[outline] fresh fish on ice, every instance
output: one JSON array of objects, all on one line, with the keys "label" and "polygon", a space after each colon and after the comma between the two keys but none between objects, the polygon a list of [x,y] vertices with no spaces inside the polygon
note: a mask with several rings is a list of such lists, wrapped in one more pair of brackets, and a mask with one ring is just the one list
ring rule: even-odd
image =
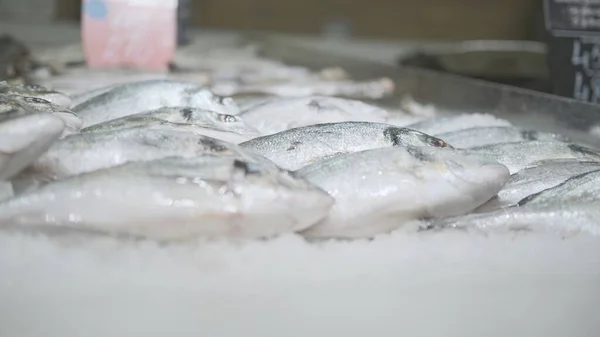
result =
[{"label": "fresh fish on ice", "polygon": [[499,162],[508,167],[512,174],[539,161],[554,159],[575,159],[583,161],[600,161],[600,154],[594,150],[581,146],[564,142],[532,141],[526,141],[524,142],[519,142],[489,145],[467,149],[458,149],[465,154],[469,154],[480,155]]},{"label": "fresh fish on ice", "polygon": [[169,129],[185,131],[190,131],[216,138],[236,143],[239,143],[250,139],[259,136],[258,131],[246,124],[241,116],[230,115],[222,114],[207,110],[202,109],[179,107],[167,107],[147,112],[136,114],[101,123],[82,129],[81,132],[100,132],[111,131],[135,127],[143,127],[157,129]]},{"label": "fresh fish on ice", "polygon": [[[254,138],[253,136],[239,134],[235,132],[220,130],[200,125],[179,123],[174,123],[159,119],[148,117],[141,117],[135,116],[132,120],[124,123],[112,123],[113,121],[106,122],[109,125],[103,125],[106,123],[97,124],[82,131],[82,133],[86,133],[109,132],[128,129],[149,130],[162,130],[182,132],[188,132],[199,135],[207,136],[235,144],[238,144]],[[100,128],[96,128],[96,126],[101,126]]]},{"label": "fresh fish on ice", "polygon": [[74,111],[83,119],[85,127],[131,115],[168,106],[200,108],[226,114],[235,114],[239,113],[239,108],[232,98],[214,95],[211,91],[201,86],[190,83],[166,80],[148,80],[116,86],[104,93],[94,97],[74,107]]},{"label": "fresh fish on ice", "polygon": [[471,214],[449,218],[432,220],[426,225],[426,229],[435,230],[461,229],[470,232],[490,233],[523,232],[551,232],[563,236],[569,236],[581,233],[600,235],[600,203],[596,201],[581,201],[570,203],[560,203],[549,205],[536,205],[517,207],[510,207],[497,210],[493,212]]},{"label": "fresh fish on ice", "polygon": [[60,228],[115,234],[126,234],[161,240],[192,239],[196,237],[266,237],[306,229],[326,216],[333,203],[332,199],[327,193],[303,180],[281,170],[270,170],[236,158],[201,155],[189,158],[174,157],[144,162],[133,162],[48,183],[34,190],[27,192],[0,204],[0,227],[45,229],[50,231]]},{"label": "fresh fish on ice", "polygon": [[96,131],[119,126],[132,124],[137,125],[145,118],[152,118],[162,120],[173,123],[191,124],[208,127],[225,131],[236,132],[242,134],[250,133],[254,136],[258,135],[258,131],[247,125],[241,116],[224,114],[200,108],[178,107],[165,107],[161,108],[119,118],[82,129],[82,131]]},{"label": "fresh fish on ice", "polygon": [[69,108],[71,105],[71,99],[66,95],[62,93],[39,85],[31,84],[9,84],[6,81],[0,82],[0,94],[16,95],[41,98],[55,105],[65,108]]},{"label": "fresh fish on ice", "polygon": [[541,161],[530,167],[525,168],[512,175],[508,181],[495,197],[477,209],[476,212],[486,212],[509,206],[515,205],[523,199],[531,195],[553,187],[565,181],[570,178],[580,174],[600,169],[600,162],[585,162],[575,159],[567,159],[565,160],[553,160]]},{"label": "fresh fish on ice", "polygon": [[15,110],[33,113],[40,112],[52,113],[58,117],[63,121],[65,127],[65,131],[76,132],[80,130],[83,122],[78,115],[69,109],[61,107],[41,98],[23,96],[12,94],[9,95],[5,94],[0,94],[0,114],[10,110]]},{"label": "fresh fish on ice", "polygon": [[437,135],[466,129],[476,127],[490,127],[501,126],[508,127],[513,125],[507,121],[488,114],[461,114],[461,115],[450,117],[439,117],[429,118],[423,121],[408,125],[407,127],[413,129],[432,135]]},{"label": "fresh fish on ice", "polygon": [[469,148],[504,143],[539,140],[542,141],[560,141],[567,142],[571,140],[567,137],[557,134],[522,129],[514,127],[498,126],[494,127],[477,127],[439,134],[435,135],[458,148]]},{"label": "fresh fish on ice", "polygon": [[171,156],[192,157],[207,154],[212,154],[222,156],[231,156],[248,161],[262,164],[263,166],[276,167],[274,163],[250,150],[244,149],[234,144],[209,137],[192,133],[169,130],[151,130],[140,128],[114,130],[113,132],[84,133],[71,135],[62,139],[56,143],[32,165],[31,170],[41,176],[58,179],[68,176],[119,165],[131,161],[137,161],[152,160]]},{"label": "fresh fish on ice", "polygon": [[60,136],[65,128],[64,123],[59,117],[51,113],[43,112],[33,113],[20,110],[9,110],[0,113],[0,181],[4,181],[13,177],[41,156]]},{"label": "fresh fish on ice", "polygon": [[593,171],[583,173],[570,178],[563,182],[553,187],[529,196],[525,198],[518,203],[519,206],[530,205],[540,205],[560,203],[573,202],[594,201],[600,205],[600,169]]},{"label": "fresh fish on ice", "polygon": [[320,96],[311,96],[299,98],[273,98],[254,105],[240,114],[246,123],[265,135],[284,131],[292,128],[321,123],[330,123],[350,121],[360,121],[385,123],[389,113],[383,109],[357,100]]},{"label": "fresh fish on ice", "polygon": [[337,155],[371,149],[385,147],[410,145],[417,146],[425,146],[444,147],[449,146],[442,140],[414,130],[396,127],[388,124],[364,122],[342,122],[311,125],[292,129],[271,135],[255,138],[239,145],[244,148],[253,150],[271,160],[280,167],[289,170],[296,170],[302,167]]},{"label": "fresh fish on ice", "polygon": [[303,232],[304,236],[325,238],[332,237],[360,238],[388,232],[402,226],[405,222],[416,219],[460,215],[471,211],[495,195],[509,178],[509,173],[506,167],[492,160],[475,156],[465,156],[449,148],[423,147],[406,146],[375,149],[337,156],[305,167],[293,173],[297,176],[302,177],[326,191],[335,199],[335,203],[328,217],[316,225]]},{"label": "fresh fish on ice", "polygon": [[383,78],[376,80],[360,82],[347,80],[337,81],[320,80],[299,81],[279,83],[244,84],[230,83],[217,83],[210,88],[217,94],[227,96],[239,94],[266,94],[284,97],[301,97],[313,95],[336,96],[361,99],[380,99],[388,96],[394,92],[395,88],[394,82],[388,78]]}]

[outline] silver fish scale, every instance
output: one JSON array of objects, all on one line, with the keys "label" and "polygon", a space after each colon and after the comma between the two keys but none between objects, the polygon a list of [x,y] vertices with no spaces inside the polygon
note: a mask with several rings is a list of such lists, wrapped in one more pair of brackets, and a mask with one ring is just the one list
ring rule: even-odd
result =
[{"label": "silver fish scale", "polygon": [[593,235],[600,235],[600,202],[582,201],[570,203],[563,202],[551,205],[530,205],[519,207],[511,207],[498,210],[493,212],[473,214],[429,221],[421,230],[438,230],[459,229],[469,231],[476,231],[484,233],[495,232],[550,232],[565,236],[586,233]]},{"label": "silver fish scale", "polygon": [[461,153],[480,155],[499,162],[507,166],[512,174],[541,160],[558,159],[576,159],[584,161],[600,161],[600,154],[590,149],[573,144],[562,142],[534,141],[521,142],[498,144],[466,149],[460,149]]},{"label": "silver fish scale", "polygon": [[570,201],[596,201],[600,202],[600,169],[594,171],[583,173],[570,178],[556,186],[542,191],[525,198],[518,203],[519,206],[530,205],[539,205],[559,203],[564,203]]},{"label": "silver fish scale", "polygon": [[455,147],[462,148],[466,148],[483,146],[504,143],[539,140],[544,141],[570,141],[567,137],[557,134],[526,130],[513,127],[477,127],[445,133],[435,135]]}]

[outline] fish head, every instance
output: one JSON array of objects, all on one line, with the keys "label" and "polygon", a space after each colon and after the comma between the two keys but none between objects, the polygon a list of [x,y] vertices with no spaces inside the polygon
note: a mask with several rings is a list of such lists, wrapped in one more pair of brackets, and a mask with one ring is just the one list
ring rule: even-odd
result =
[{"label": "fish head", "polygon": [[447,147],[452,148],[452,146],[447,143],[443,140],[439,138],[434,137],[422,132],[413,129],[396,127],[388,127],[383,131],[384,137],[390,141],[394,146],[419,146],[438,147],[442,148]]},{"label": "fish head", "polygon": [[425,204],[436,205],[435,209],[429,209],[428,214],[433,217],[453,216],[470,211],[483,204],[496,195],[508,180],[510,176],[508,168],[500,163],[483,157],[472,155],[465,155],[454,149],[448,148],[420,147],[409,147],[408,150],[415,160],[421,161],[422,165],[418,172],[421,181],[425,181]]},{"label": "fish head", "polygon": [[24,84],[4,85],[0,82],[0,91],[7,94],[17,95],[29,97],[35,97],[43,99],[61,107],[65,108],[69,108],[72,103],[70,98],[66,95],[62,93],[48,88],[40,85],[32,84]]},{"label": "fish head", "polygon": [[214,111],[220,113],[227,114],[236,115],[240,113],[240,108],[236,102],[230,97],[222,96],[213,94],[212,92],[204,88],[197,88],[199,89],[188,90],[186,93],[189,95],[190,107],[203,108]]},{"label": "fish head", "polygon": [[76,113],[71,110],[52,103],[49,101],[38,97],[34,97],[18,95],[10,95],[10,98],[15,105],[25,110],[45,112],[50,112],[62,119],[65,125],[66,129],[74,131],[80,130],[83,124],[83,122]]}]

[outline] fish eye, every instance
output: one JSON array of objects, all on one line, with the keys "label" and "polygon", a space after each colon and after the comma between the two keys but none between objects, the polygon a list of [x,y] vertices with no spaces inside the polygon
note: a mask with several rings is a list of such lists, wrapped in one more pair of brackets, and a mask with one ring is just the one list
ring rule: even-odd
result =
[{"label": "fish eye", "polygon": [[236,122],[237,120],[236,116],[224,114],[219,114],[218,117],[219,120],[223,122],[229,123]]},{"label": "fish eye", "polygon": [[435,147],[447,147],[449,146],[446,142],[442,140],[437,138],[433,138],[432,140],[431,138],[430,144],[434,146]]}]

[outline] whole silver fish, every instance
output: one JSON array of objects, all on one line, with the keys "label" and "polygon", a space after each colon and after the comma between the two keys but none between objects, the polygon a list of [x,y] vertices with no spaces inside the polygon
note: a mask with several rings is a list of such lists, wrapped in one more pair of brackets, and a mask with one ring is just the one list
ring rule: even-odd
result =
[{"label": "whole silver fish", "polygon": [[326,191],[335,199],[335,203],[328,217],[302,233],[306,237],[327,238],[335,237],[352,238],[368,237],[396,229],[408,221],[423,218],[452,216],[469,212],[493,197],[509,178],[508,168],[498,163],[478,156],[465,156],[449,148],[423,147],[406,146],[374,149],[337,156],[305,167],[295,172],[296,176],[302,177]]},{"label": "whole silver fish", "polygon": [[379,122],[384,123],[389,115],[388,112],[378,107],[355,100],[321,96],[311,96],[296,98],[274,98],[252,105],[248,110],[244,110],[241,114],[247,124],[255,128],[264,135],[272,134],[293,128],[315,124],[354,121]]},{"label": "whole silver fish", "polygon": [[64,138],[56,143],[32,165],[31,169],[39,175],[56,179],[104,168],[113,167],[131,161],[137,161],[152,160],[171,156],[192,157],[207,154],[212,154],[222,156],[230,156],[272,167],[277,167],[271,161],[249,150],[244,149],[234,144],[209,137],[188,132],[183,132],[168,130],[149,130],[140,128],[118,130],[111,132],[73,134]]},{"label": "whole silver fish", "polygon": [[159,79],[161,80],[149,80],[115,86],[109,90],[82,103],[72,109],[83,119],[85,127],[131,115],[168,106],[177,107],[186,106],[184,107],[200,108],[226,114],[238,114],[239,108],[231,98],[226,98],[215,95],[206,88],[190,83]]},{"label": "whole silver fish", "polygon": [[282,168],[289,170],[296,170],[302,167],[337,155],[376,148],[407,145],[443,147],[449,146],[442,140],[414,130],[396,127],[388,124],[363,122],[343,122],[341,123],[326,123],[301,127],[266,136],[255,138],[240,144],[241,147],[253,150],[271,160]]},{"label": "whole silver fish", "polygon": [[600,202],[600,169],[594,171],[583,173],[570,178],[554,187],[550,188],[529,196],[525,198],[518,203],[519,206],[530,205],[540,205],[571,202],[591,201]]},{"label": "whole silver fish", "polygon": [[385,77],[379,79],[359,82],[348,80],[338,80],[334,81],[328,80],[310,79],[290,82],[260,83],[243,84],[235,82],[223,83],[217,83],[212,86],[212,90],[221,95],[252,94],[266,94],[287,97],[300,97],[314,95],[337,96],[361,99],[381,99],[393,93],[395,89],[395,83],[390,79]]},{"label": "whole silver fish", "polygon": [[432,135],[437,135],[445,133],[454,132],[475,127],[509,127],[513,125],[507,121],[488,114],[462,114],[457,116],[447,117],[437,117],[429,118],[419,122],[402,126],[413,129]]},{"label": "whole silver fish", "polygon": [[523,142],[519,142],[489,145],[467,149],[458,149],[465,154],[471,154],[484,156],[490,159],[495,160],[507,166],[512,174],[538,161],[553,159],[577,159],[583,161],[600,161],[600,154],[594,150],[581,146],[564,142],[532,141],[527,141]]},{"label": "whole silver fish", "polygon": [[33,113],[20,110],[13,110],[0,112],[0,181],[10,179],[36,160],[60,137],[65,127],[63,121],[56,115],[49,113],[41,112]]},{"label": "whole silver fish", "polygon": [[600,203],[592,201],[583,201],[570,203],[559,203],[551,205],[534,205],[519,207],[510,207],[497,210],[493,212],[473,214],[443,219],[431,220],[425,228],[433,230],[462,229],[471,232],[494,233],[519,232],[531,232],[538,233],[549,232],[564,236],[569,236],[584,233],[595,235],[600,235]]},{"label": "whole silver fish", "polygon": [[540,140],[541,141],[560,141],[567,142],[571,140],[567,137],[557,134],[522,129],[513,127],[499,126],[495,127],[477,127],[439,134],[436,136],[443,139],[457,148],[469,148],[504,143],[528,141]]},{"label": "whole silver fish", "polygon": [[175,157],[143,162],[133,162],[119,166],[92,172],[49,183],[0,204],[0,227],[32,228],[46,230],[65,229],[131,235],[161,240],[192,239],[198,237],[266,237],[306,229],[326,216],[333,203],[332,198],[318,188],[282,170],[266,170],[261,166],[231,157],[201,156],[187,158]]},{"label": "whole silver fish", "polygon": [[40,98],[45,100],[55,105],[65,108],[70,108],[72,103],[70,98],[66,95],[62,93],[39,85],[31,84],[9,84],[5,81],[0,82],[0,93],[3,94],[15,95]]},{"label": "whole silver fish", "polygon": [[487,212],[501,208],[515,205],[523,199],[529,196],[555,186],[574,176],[584,173],[600,169],[600,162],[585,162],[575,159],[568,159],[564,160],[550,160],[538,162],[533,166],[525,168],[512,175],[506,184],[495,198],[478,208],[475,212]]},{"label": "whole silver fish", "polygon": [[41,112],[52,113],[61,119],[65,126],[65,131],[76,132],[80,130],[83,122],[74,112],[66,108],[61,107],[41,98],[22,96],[14,94],[0,94],[0,114],[10,111],[23,111],[33,113]]},{"label": "whole silver fish", "polygon": [[258,131],[247,125],[240,116],[222,114],[207,110],[182,107],[167,107],[124,117],[98,124],[82,129],[81,132],[100,132],[111,131],[134,127],[143,127],[152,128],[185,130],[185,129],[216,138],[236,143],[239,143],[258,136]]}]

